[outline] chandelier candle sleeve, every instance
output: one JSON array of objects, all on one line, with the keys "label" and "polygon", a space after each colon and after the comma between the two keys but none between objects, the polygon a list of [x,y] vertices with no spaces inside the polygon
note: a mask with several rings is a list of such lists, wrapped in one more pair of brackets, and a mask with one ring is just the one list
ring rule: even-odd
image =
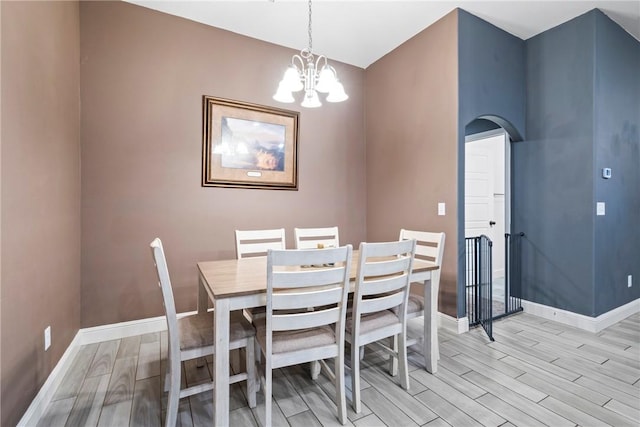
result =
[{"label": "chandelier candle sleeve", "polygon": [[300,54],[293,55],[291,65],[287,68],[275,94],[272,99],[284,103],[291,103],[296,102],[292,92],[298,92],[304,89],[304,96],[301,106],[309,108],[316,108],[322,105],[318,93],[328,93],[326,100],[330,102],[342,102],[349,98],[343,86],[339,81],[335,69],[329,65],[326,56],[320,55],[316,58],[312,52],[311,7],[311,0],[309,0],[309,20],[308,29],[309,43],[307,48],[301,50]]}]

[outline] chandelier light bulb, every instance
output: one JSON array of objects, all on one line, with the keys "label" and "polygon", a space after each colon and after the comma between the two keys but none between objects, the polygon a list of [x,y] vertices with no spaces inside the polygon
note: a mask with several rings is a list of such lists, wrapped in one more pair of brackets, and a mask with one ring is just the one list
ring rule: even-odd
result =
[{"label": "chandelier light bulb", "polygon": [[300,105],[307,108],[316,108],[321,106],[322,104],[320,101],[318,94],[315,90],[308,90],[305,92],[305,96],[303,101]]},{"label": "chandelier light bulb", "polygon": [[320,71],[316,88],[317,92],[326,93],[330,92],[333,86],[337,80],[335,71],[332,67],[328,65],[324,65]]},{"label": "chandelier light bulb", "polygon": [[291,91],[284,80],[279,83],[277,92],[273,95],[273,99],[279,102],[286,103],[292,103],[296,101],[292,95]]},{"label": "chandelier light bulb", "polygon": [[345,93],[343,85],[338,81],[336,80],[329,94],[326,99],[329,102],[335,103],[344,101],[348,99],[348,95]]},{"label": "chandelier light bulb", "polygon": [[285,84],[287,89],[291,92],[296,92],[302,90],[304,86],[301,80],[300,70],[294,65],[292,63],[287,69],[281,82]]}]

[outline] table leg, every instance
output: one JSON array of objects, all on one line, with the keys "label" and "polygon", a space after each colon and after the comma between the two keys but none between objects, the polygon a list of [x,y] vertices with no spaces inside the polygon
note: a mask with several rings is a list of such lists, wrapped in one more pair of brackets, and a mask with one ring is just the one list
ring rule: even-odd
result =
[{"label": "table leg", "polygon": [[438,337],[437,324],[437,314],[438,314],[436,290],[431,279],[425,280],[425,310],[429,310],[428,314],[425,311],[424,322],[424,329],[423,352],[425,359],[425,366],[427,371],[433,374],[437,372],[437,361],[438,357],[437,353],[438,349],[437,341]]},{"label": "table leg", "polygon": [[215,351],[213,356],[214,384],[213,394],[214,422],[214,426],[225,426],[229,425],[229,395],[230,391],[229,386],[229,341],[230,319],[229,301],[226,299],[217,299],[214,303],[214,341]]},{"label": "table leg", "polygon": [[[197,307],[198,313],[206,313],[208,308],[208,295],[204,285],[202,276],[200,274],[199,277],[198,294]],[[206,359],[203,357],[197,358],[196,365],[199,369],[206,365]]]},{"label": "table leg", "polygon": [[199,275],[198,298],[197,303],[197,307],[198,313],[205,313],[208,308],[208,294],[205,288],[203,281],[202,275]]}]

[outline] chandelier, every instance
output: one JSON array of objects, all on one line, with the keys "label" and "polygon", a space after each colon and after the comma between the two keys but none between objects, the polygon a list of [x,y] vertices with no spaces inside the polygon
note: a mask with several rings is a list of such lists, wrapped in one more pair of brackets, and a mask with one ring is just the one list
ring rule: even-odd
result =
[{"label": "chandelier", "polygon": [[318,93],[328,93],[326,100],[330,102],[342,102],[349,98],[337,77],[335,69],[329,65],[326,56],[320,55],[316,58],[312,52],[312,0],[308,1],[308,47],[304,49],[298,54],[293,55],[291,64],[285,72],[283,78],[279,83],[277,91],[273,97],[276,101],[284,103],[293,103],[295,100],[292,93],[304,90],[304,98],[300,106],[308,108],[316,108],[322,105]]}]

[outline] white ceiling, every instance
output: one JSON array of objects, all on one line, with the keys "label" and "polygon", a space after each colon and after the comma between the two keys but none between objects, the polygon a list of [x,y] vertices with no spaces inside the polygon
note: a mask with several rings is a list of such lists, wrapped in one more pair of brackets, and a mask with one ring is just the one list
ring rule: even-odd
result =
[{"label": "white ceiling", "polygon": [[[640,40],[640,1],[611,1],[607,0],[591,1],[531,1],[521,0],[499,1],[452,1],[416,0],[412,1],[314,0],[313,5],[313,52],[323,54],[334,60],[365,68],[457,7],[461,8],[523,39],[529,38],[595,8],[599,8],[636,38]],[[261,0],[193,1],[125,0],[132,3],[294,49],[299,50],[308,45],[308,9],[307,0]]]}]

